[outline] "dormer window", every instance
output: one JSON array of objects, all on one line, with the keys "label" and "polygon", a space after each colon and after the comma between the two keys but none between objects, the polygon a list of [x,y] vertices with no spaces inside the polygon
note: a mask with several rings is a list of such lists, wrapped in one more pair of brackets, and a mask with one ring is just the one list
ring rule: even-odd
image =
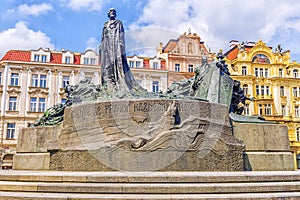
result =
[{"label": "dormer window", "polygon": [[67,56],[65,58],[65,62],[66,64],[70,64],[71,62],[71,57]]},{"label": "dormer window", "polygon": [[45,50],[41,48],[39,49],[31,52],[31,61],[38,62],[50,62],[50,57],[51,53],[50,50]]},{"label": "dormer window", "polygon": [[43,62],[47,62],[47,56],[46,55],[42,55],[41,58],[42,63]]},{"label": "dormer window", "polygon": [[131,58],[127,58],[128,64],[131,68],[143,68],[143,59],[141,58],[137,58],[139,57],[135,56]]},{"label": "dormer window", "polygon": [[63,51],[62,54],[62,63],[69,64],[73,64],[74,62],[74,54],[68,50],[67,51]]},{"label": "dormer window", "polygon": [[84,58],[84,65],[96,65],[96,58]]},{"label": "dormer window", "polygon": [[81,64],[88,65],[97,65],[99,61],[98,60],[98,55],[96,54],[97,53],[91,50],[87,50],[81,57]]},{"label": "dormer window", "polygon": [[40,55],[35,54],[34,56],[34,60],[35,62],[39,62],[40,56]]},{"label": "dormer window", "polygon": [[156,57],[152,59],[150,59],[150,65],[152,69],[160,69],[161,67],[161,63],[160,59],[159,59]]},{"label": "dormer window", "polygon": [[90,61],[91,65],[96,65],[96,59],[94,58],[90,58]]},{"label": "dormer window", "polygon": [[140,61],[136,61],[136,68],[140,68],[141,66],[141,62]]}]

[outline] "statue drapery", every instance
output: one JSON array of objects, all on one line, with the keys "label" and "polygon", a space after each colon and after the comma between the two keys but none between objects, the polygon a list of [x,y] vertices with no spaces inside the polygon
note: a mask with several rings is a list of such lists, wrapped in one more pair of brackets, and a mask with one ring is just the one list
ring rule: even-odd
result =
[{"label": "statue drapery", "polygon": [[100,46],[100,55],[101,61],[100,59],[101,67],[101,80],[102,84],[110,90],[125,91],[135,91],[144,90],[136,81],[133,76],[127,62],[125,47],[125,37],[123,25],[121,21],[117,19],[113,18],[106,22],[104,25],[102,33],[102,38]]}]

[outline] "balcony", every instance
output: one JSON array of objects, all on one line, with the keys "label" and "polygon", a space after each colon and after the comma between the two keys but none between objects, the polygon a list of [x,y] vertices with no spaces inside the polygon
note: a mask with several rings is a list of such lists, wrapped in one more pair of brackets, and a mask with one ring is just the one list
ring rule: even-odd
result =
[{"label": "balcony", "polygon": [[272,94],[268,95],[257,95],[255,96],[255,100],[263,100],[268,99],[272,100],[273,98]]}]

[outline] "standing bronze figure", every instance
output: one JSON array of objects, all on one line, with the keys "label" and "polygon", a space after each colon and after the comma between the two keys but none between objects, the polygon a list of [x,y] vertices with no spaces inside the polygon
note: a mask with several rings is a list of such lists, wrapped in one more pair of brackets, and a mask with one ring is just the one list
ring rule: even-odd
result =
[{"label": "standing bronze figure", "polygon": [[123,91],[125,92],[130,91],[134,93],[140,91],[144,91],[136,81],[131,73],[130,68],[127,62],[125,47],[125,35],[123,26],[122,22],[118,19],[116,19],[116,10],[112,7],[107,14],[109,19],[104,25],[102,33],[102,38],[100,46],[100,50],[101,76],[101,83],[104,87],[110,91]]}]

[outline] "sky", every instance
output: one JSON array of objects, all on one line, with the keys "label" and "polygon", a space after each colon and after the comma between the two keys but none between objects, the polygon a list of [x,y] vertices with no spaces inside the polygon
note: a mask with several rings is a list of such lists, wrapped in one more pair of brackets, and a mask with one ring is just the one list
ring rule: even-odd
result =
[{"label": "sky", "polygon": [[283,51],[290,50],[291,54],[291,59],[300,62],[300,1],[295,0],[180,0],[63,0],[1,0],[0,13],[0,58],[11,49],[33,50],[41,47],[59,51],[64,49],[76,52],[83,52],[89,48],[97,51],[101,38],[103,24],[108,20],[107,13],[109,8],[114,7],[117,11],[117,18],[122,21],[125,29],[127,52],[142,52],[149,55],[155,49],[159,42],[166,44],[169,39],[174,39],[190,29],[192,33],[197,33],[205,43],[206,47],[214,53],[221,49],[226,52],[230,48],[228,43],[232,40],[255,42],[261,39],[269,46],[276,47],[280,43]]}]

